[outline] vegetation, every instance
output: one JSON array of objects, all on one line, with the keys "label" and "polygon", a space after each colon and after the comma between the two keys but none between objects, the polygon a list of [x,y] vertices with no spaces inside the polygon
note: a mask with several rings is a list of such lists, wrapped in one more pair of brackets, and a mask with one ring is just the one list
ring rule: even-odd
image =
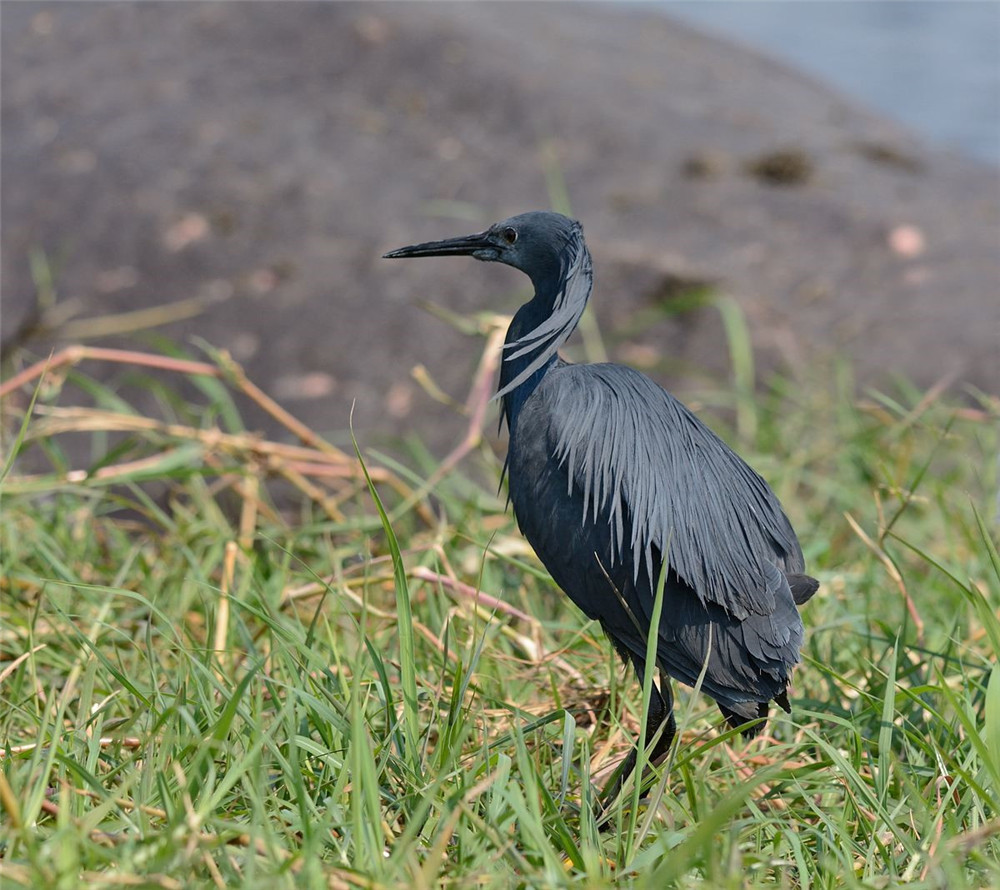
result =
[{"label": "vegetation", "polygon": [[[195,364],[185,358],[78,349],[8,396],[0,559],[0,876],[4,887],[588,887],[1000,887],[1000,568],[996,547],[999,403],[978,393],[959,401],[901,386],[892,398],[871,392],[858,399],[845,366],[753,393],[750,354],[729,309],[736,382],[730,387],[685,395],[768,478],[788,508],[822,590],[803,610],[808,634],[789,716],[776,714],[763,738],[747,743],[727,729],[708,698],[678,690],[679,742],[636,808],[630,794],[602,833],[592,817],[593,789],[624,755],[640,724],[641,693],[602,637],[555,588],[518,534],[501,496],[478,479],[497,479],[501,459],[477,438],[495,365],[495,326],[468,403],[471,436],[440,466],[415,446],[404,465],[359,447],[364,464],[298,427],[220,355]],[[160,413],[151,417],[92,379],[85,359],[119,361]],[[274,444],[245,432],[240,418],[249,397],[287,427],[302,445]],[[145,369],[151,363],[185,375],[201,393],[188,401]],[[64,443],[84,440],[94,456],[86,471],[70,466]]]}]

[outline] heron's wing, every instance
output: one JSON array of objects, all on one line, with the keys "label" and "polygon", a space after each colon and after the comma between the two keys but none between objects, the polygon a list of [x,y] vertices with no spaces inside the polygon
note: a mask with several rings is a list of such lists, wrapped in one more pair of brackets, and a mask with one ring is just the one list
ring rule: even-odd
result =
[{"label": "heron's wing", "polygon": [[681,403],[641,373],[618,364],[567,365],[549,372],[538,393],[547,401],[549,445],[567,473],[569,489],[582,492],[585,521],[610,523],[615,559],[631,559],[637,575],[643,564],[655,584],[658,554],[665,555],[672,569],[706,602],[717,604],[738,620],[751,614],[768,615],[774,611],[776,587],[770,565],[795,574],[804,569],[799,543],[778,501],[766,482]]}]

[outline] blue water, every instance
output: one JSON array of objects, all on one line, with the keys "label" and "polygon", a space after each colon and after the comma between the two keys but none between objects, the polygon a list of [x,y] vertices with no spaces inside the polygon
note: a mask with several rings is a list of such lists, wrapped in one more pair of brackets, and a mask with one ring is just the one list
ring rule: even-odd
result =
[{"label": "blue water", "polygon": [[856,2],[819,0],[788,2],[680,0],[660,0],[659,5],[675,17],[763,52],[815,76],[876,111],[889,115],[932,141],[994,164],[1000,164],[1000,2],[993,0],[871,0]]}]

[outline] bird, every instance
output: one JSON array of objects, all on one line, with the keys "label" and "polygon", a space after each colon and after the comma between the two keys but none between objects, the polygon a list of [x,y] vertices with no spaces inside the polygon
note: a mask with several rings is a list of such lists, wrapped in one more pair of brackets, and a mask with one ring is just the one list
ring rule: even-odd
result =
[{"label": "bird", "polygon": [[[765,480],[680,401],[640,371],[615,363],[570,363],[558,353],[577,326],[593,289],[593,266],[580,223],[554,211],[531,211],[503,220],[476,234],[412,245],[384,253],[385,258],[461,256],[506,264],[528,275],[534,295],[516,311],[506,333],[499,376],[500,425],[508,428],[508,450],[501,475],[519,528],[554,581],[588,618],[598,622],[623,661],[633,666],[640,685],[645,679],[648,636],[655,632],[660,685],[653,681],[646,727],[650,764],[664,761],[677,733],[669,677],[713,697],[727,723],[750,738],[762,731],[772,700],[789,713],[788,688],[792,669],[799,661],[805,630],[798,610],[817,590],[820,582],[806,574],[800,543],[778,499]],[[634,746],[600,794],[599,804],[613,802],[636,765],[637,751]],[[658,626],[651,627],[660,572],[664,585]]]}]

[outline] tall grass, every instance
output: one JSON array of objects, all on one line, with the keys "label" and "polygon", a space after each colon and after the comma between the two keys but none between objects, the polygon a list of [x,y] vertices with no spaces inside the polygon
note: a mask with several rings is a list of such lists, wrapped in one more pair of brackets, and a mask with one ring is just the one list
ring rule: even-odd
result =
[{"label": "tall grass", "polygon": [[[7,449],[43,456],[49,468],[27,477],[15,465],[4,479],[0,592],[0,876],[4,886],[295,887],[579,886],[690,887],[1000,887],[1000,621],[1000,559],[996,556],[998,404],[910,391],[854,397],[848,376],[837,367],[812,380],[777,381],[755,396],[748,363],[733,388],[691,394],[702,404],[736,408],[737,428],[727,431],[722,414],[708,417],[771,482],[790,511],[822,590],[803,611],[808,633],[789,716],[775,715],[764,738],[747,743],[726,728],[710,700],[678,690],[679,744],[638,807],[627,800],[603,833],[592,815],[595,791],[638,734],[643,691],[617,666],[609,645],[551,584],[492,491],[480,489],[462,464],[433,478],[433,501],[419,494],[428,476],[364,452],[325,475],[297,452],[275,452],[242,440],[231,376],[202,377],[204,402],[185,405],[162,389],[165,417],[144,426],[125,400],[72,369],[62,394],[45,390]],[[92,436],[97,457],[87,472],[73,472],[61,443],[70,434]],[[498,474],[498,458],[473,444],[464,460]],[[98,409],[67,409],[76,387],[85,390]],[[282,494],[271,495],[276,475],[293,486]],[[233,440],[208,435],[221,422]]]}]

